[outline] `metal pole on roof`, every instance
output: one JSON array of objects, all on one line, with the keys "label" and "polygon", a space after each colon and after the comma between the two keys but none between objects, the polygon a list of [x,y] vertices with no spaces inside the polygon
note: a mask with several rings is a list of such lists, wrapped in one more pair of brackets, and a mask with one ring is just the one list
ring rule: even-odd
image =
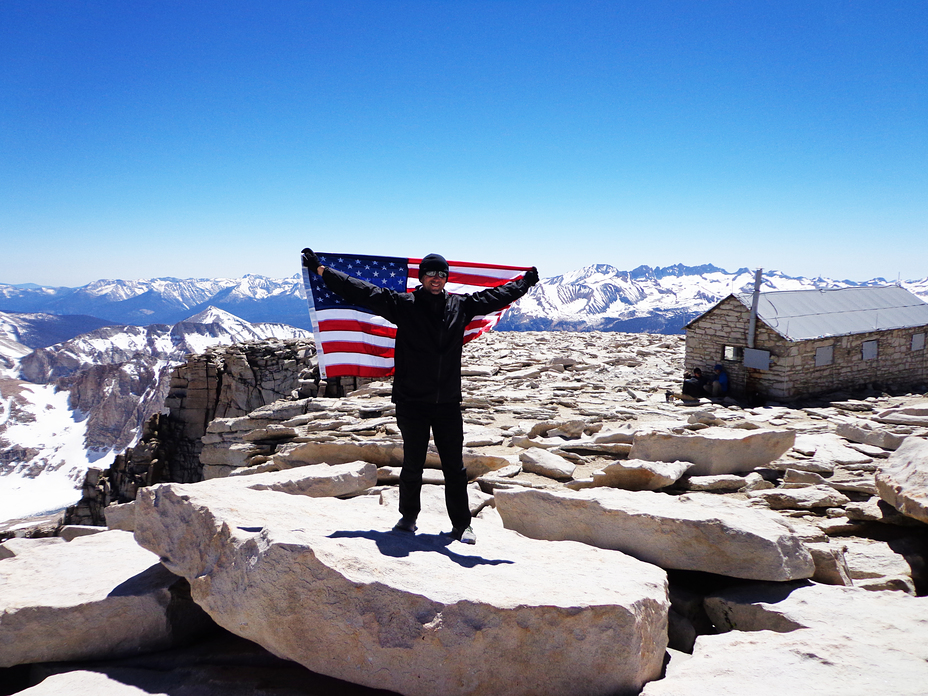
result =
[{"label": "metal pole on roof", "polygon": [[747,338],[747,347],[753,349],[755,344],[755,336],[760,290],[762,282],[762,268],[758,268],[755,273],[755,277],[751,311],[750,315],[749,330]]}]

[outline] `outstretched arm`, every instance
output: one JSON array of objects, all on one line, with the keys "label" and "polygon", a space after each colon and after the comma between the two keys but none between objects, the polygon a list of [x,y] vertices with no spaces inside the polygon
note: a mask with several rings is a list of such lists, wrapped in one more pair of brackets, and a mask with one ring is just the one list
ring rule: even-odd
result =
[{"label": "outstretched arm", "polygon": [[520,278],[509,282],[499,287],[485,289],[472,294],[467,297],[468,312],[473,316],[481,315],[499,310],[523,296],[539,280],[537,268],[532,267]]}]

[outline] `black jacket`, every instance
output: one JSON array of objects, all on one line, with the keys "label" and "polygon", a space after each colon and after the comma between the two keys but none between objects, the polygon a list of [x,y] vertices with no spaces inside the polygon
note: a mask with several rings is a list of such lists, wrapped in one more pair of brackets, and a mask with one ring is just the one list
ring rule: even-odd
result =
[{"label": "black jacket", "polygon": [[371,284],[326,266],[322,277],[327,286],[350,303],[366,307],[397,326],[394,361],[395,367],[392,395],[393,402],[409,402],[448,403],[461,401],[461,361],[464,330],[472,318],[499,310],[525,294],[530,286],[524,278],[471,294],[456,295],[445,292],[436,296],[421,287],[412,292],[401,293]]}]

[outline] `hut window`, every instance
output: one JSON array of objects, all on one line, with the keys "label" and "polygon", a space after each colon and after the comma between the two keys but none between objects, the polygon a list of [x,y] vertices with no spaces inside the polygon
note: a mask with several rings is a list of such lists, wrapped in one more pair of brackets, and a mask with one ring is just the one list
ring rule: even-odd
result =
[{"label": "hut window", "polygon": [[834,345],[830,345],[828,346],[823,346],[816,349],[815,356],[815,367],[830,365],[833,364]]},{"label": "hut window", "polygon": [[878,354],[878,340],[872,340],[862,342],[862,360],[871,360],[876,358]]},{"label": "hut window", "polygon": [[923,331],[922,333],[917,333],[912,336],[911,349],[913,351],[924,350],[926,343],[926,335]]}]

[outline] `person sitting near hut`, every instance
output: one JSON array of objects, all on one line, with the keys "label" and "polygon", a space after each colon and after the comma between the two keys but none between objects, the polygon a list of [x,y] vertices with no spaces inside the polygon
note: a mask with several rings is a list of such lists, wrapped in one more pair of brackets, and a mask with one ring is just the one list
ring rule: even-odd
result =
[{"label": "person sitting near hut", "polygon": [[692,374],[685,372],[682,388],[682,393],[684,398],[689,397],[697,399],[703,395],[706,381],[700,368],[695,367]]},{"label": "person sitting near hut", "polygon": [[714,377],[711,381],[704,385],[704,391],[714,397],[720,397],[725,395],[728,390],[729,382],[727,373],[721,364],[716,364],[714,368]]},{"label": "person sitting near hut", "polygon": [[702,374],[701,368],[695,368],[693,372],[685,371],[683,375],[683,381],[680,393],[669,390],[665,391],[665,400],[670,403],[675,399],[687,401],[692,401],[697,400],[704,395],[703,386],[706,381]]}]

